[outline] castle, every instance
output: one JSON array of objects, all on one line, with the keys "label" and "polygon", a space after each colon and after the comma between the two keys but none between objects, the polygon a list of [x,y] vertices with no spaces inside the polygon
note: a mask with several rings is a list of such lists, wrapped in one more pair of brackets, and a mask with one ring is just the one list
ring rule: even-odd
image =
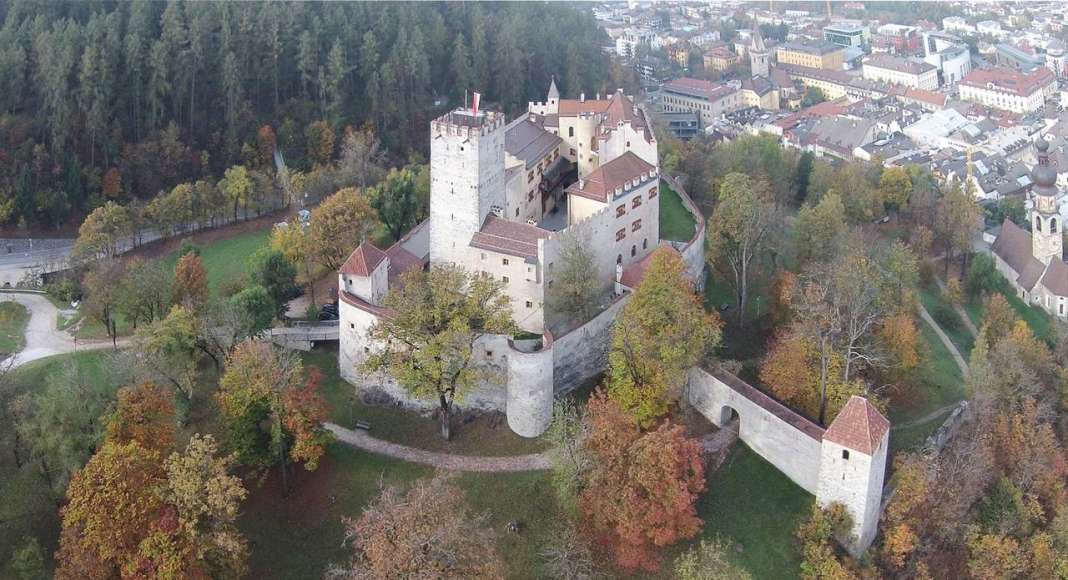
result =
[{"label": "castle", "polygon": [[1040,137],[1036,144],[1038,162],[1031,172],[1033,205],[1028,217],[1033,229],[1029,232],[1008,219],[1005,220],[991,248],[997,269],[1010,283],[1017,295],[1026,302],[1041,307],[1050,314],[1062,320],[1068,317],[1066,301],[1068,297],[1068,268],[1063,259],[1063,219],[1060,213],[1059,200],[1061,193],[1056,184],[1057,172],[1050,164],[1048,152],[1049,142]]},{"label": "castle", "polygon": [[[544,102],[529,102],[527,114],[509,122],[498,112],[458,108],[431,122],[431,216],[385,250],[365,240],[339,269],[339,366],[342,378],[362,389],[377,389],[410,406],[434,406],[413,399],[386,374],[364,374],[359,368],[377,346],[368,334],[379,319],[390,316],[383,299],[406,270],[451,264],[501,280],[518,326],[534,338],[485,335],[474,344],[475,362],[501,379],[486,381],[464,401],[465,406],[504,410],[509,427],[520,436],[537,437],[550,426],[554,399],[604,371],[612,324],[643,275],[657,246],[666,245],[681,255],[688,276],[700,287],[704,280],[704,225],[699,212],[683,194],[683,202],[698,219],[698,227],[690,241],[665,243],[659,239],[659,177],[656,139],[643,111],[620,91],[604,99],[561,99],[553,81]],[[686,398],[717,426],[726,427],[733,414],[740,414],[740,438],[823,504],[841,501],[855,518],[849,549],[859,555],[873,540],[879,516],[889,438],[889,423],[867,400],[855,396],[826,430],[734,377],[690,369]],[[598,314],[577,326],[560,320],[546,303],[563,243],[568,238],[577,240],[593,254],[593,275],[606,296]]]},{"label": "castle", "polygon": [[[502,113],[475,108],[455,108],[430,123],[430,216],[391,247],[382,250],[368,240],[355,249],[339,271],[340,368],[343,378],[359,386],[377,388],[410,405],[420,405],[385,375],[365,376],[359,369],[375,346],[368,338],[370,329],[380,317],[389,315],[382,300],[406,270],[450,263],[501,281],[517,325],[530,339],[484,335],[476,346],[476,362],[508,380],[488,381],[465,399],[465,406],[506,411],[510,428],[524,436],[538,436],[548,427],[554,398],[604,370],[611,322],[645,269],[653,251],[659,246],[659,177],[657,143],[645,114],[622,90],[603,98],[561,99],[554,80],[544,102],[530,102],[527,114],[508,122]],[[547,306],[563,244],[573,238],[592,254],[594,266],[591,272],[604,298],[599,315],[575,328]],[[703,280],[702,230],[681,250],[694,280]]]}]

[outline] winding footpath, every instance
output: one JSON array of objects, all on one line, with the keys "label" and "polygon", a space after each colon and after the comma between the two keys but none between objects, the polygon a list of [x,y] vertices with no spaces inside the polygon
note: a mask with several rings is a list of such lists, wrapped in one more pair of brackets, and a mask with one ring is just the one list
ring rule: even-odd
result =
[{"label": "winding footpath", "polygon": [[[20,291],[0,291],[0,301],[13,301],[26,307],[30,314],[25,333],[25,346],[22,350],[0,363],[17,367],[33,361],[55,355],[70,353],[79,350],[99,350],[113,347],[111,340],[76,341],[68,332],[57,329],[59,309],[41,293]],[[120,347],[125,341],[119,340]]]},{"label": "winding footpath", "polygon": [[328,422],[323,425],[340,441],[352,447],[365,451],[409,462],[426,465],[445,470],[456,471],[491,473],[537,471],[550,469],[551,463],[547,453],[503,457],[481,456],[467,456],[427,451],[378,439],[362,431],[352,430]]},{"label": "winding footpath", "polygon": [[[978,338],[979,331],[964,308],[960,304],[955,304],[953,307],[967,329],[974,338]],[[935,275],[935,279],[943,295],[948,295],[948,290],[944,282]]]}]

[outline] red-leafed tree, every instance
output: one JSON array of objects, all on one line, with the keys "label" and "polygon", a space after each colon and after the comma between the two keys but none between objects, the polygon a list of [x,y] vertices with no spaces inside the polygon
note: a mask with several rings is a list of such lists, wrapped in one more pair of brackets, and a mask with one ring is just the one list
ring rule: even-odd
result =
[{"label": "red-leafed tree", "polygon": [[706,485],[699,442],[686,436],[684,428],[666,421],[654,430],[644,433],[639,430],[637,422],[599,390],[587,404],[591,433],[585,444],[594,462],[579,502],[584,521],[600,546],[609,552],[619,566],[625,570],[657,570],[661,561],[660,549],[698,533],[703,522],[696,514],[696,501]]}]

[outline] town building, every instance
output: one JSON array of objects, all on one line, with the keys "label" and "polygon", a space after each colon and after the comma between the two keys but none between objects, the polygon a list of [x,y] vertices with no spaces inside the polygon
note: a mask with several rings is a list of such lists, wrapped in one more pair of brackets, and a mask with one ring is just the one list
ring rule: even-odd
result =
[{"label": "town building", "polygon": [[1052,70],[1058,79],[1064,78],[1068,72],[1065,67],[1068,67],[1068,49],[1063,41],[1057,38],[1050,40],[1046,47],[1045,62],[1046,66]]},{"label": "town building", "polygon": [[992,20],[987,20],[985,21],[981,21],[976,24],[976,32],[981,35],[988,35],[993,37],[999,39],[1007,35],[1007,31],[1003,30],[1000,22]]},{"label": "town building", "polygon": [[871,45],[870,30],[865,26],[854,24],[837,24],[827,26],[823,28],[823,37],[825,41],[842,47],[861,48]]},{"label": "town building", "polygon": [[1029,74],[1005,68],[977,69],[967,74],[959,84],[960,99],[981,104],[988,107],[1024,114],[1038,111],[1044,106],[1045,100],[1056,92],[1056,78],[1052,71],[1042,66]]},{"label": "town building", "polygon": [[637,56],[640,47],[650,47],[656,35],[650,29],[635,27],[631,27],[624,30],[620,36],[616,38],[615,45],[617,56],[624,58],[633,58]]},{"label": "town building", "polygon": [[684,112],[696,112],[700,117],[702,128],[713,124],[718,117],[745,107],[740,90],[726,83],[719,83],[693,78],[684,77],[668,82],[662,86],[660,100],[663,111],[667,113]]},{"label": "town building", "polygon": [[723,72],[736,65],[740,62],[740,57],[724,46],[711,49],[703,55],[703,62],[705,71],[712,71]]},{"label": "town building", "polygon": [[1064,219],[1060,212],[1060,198],[1065,193],[1056,186],[1057,174],[1049,161],[1047,140],[1040,138],[1036,145],[1038,162],[1031,172],[1032,191],[1032,208],[1027,216],[1033,228],[1029,232],[1006,218],[991,248],[998,270],[1005,276],[1019,297],[1029,304],[1040,307],[1051,315],[1063,320],[1068,316],[1068,269],[1063,254]]},{"label": "town building", "polygon": [[968,23],[968,22],[965,18],[958,16],[949,16],[942,19],[942,29],[947,32],[953,33],[970,34],[974,34],[976,30],[975,26]]},{"label": "town building", "polygon": [[935,31],[924,32],[923,38],[924,52],[924,61],[936,67],[940,78],[940,86],[954,86],[972,70],[970,50],[967,44],[953,35]]},{"label": "town building", "polygon": [[922,35],[918,27],[889,23],[878,27],[872,46],[880,51],[898,55],[909,56],[922,52]]},{"label": "town building", "polygon": [[905,59],[885,54],[876,54],[865,60],[862,69],[863,77],[871,80],[927,90],[934,90],[938,88],[938,81],[937,68],[925,62],[919,62]]},{"label": "town building", "polygon": [[781,64],[793,65],[826,70],[841,70],[843,66],[843,47],[838,45],[827,42],[816,44],[805,44],[794,42],[790,42],[776,46],[776,59]]},{"label": "town building", "polygon": [[1045,65],[1046,60],[1044,56],[1037,54],[1034,50],[1029,48],[1025,49],[1009,43],[1000,43],[995,46],[995,60],[997,65],[1001,67],[1008,68],[1023,72],[1030,72]]}]

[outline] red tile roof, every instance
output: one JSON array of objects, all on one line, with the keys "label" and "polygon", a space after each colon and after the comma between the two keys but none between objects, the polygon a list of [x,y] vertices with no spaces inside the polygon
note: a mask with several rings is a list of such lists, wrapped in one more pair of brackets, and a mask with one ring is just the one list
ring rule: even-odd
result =
[{"label": "red tile roof", "polygon": [[550,232],[546,230],[524,223],[509,221],[491,214],[487,217],[480,230],[473,235],[469,245],[478,248],[528,259],[537,259],[537,240],[547,238]]},{"label": "red tile roof", "polygon": [[599,167],[584,178],[574,183],[566,189],[567,192],[604,203],[608,203],[611,193],[618,187],[625,187],[626,182],[638,178],[643,174],[653,171],[655,167],[641,159],[630,150],[626,153]]},{"label": "red tile roof", "polygon": [[1004,91],[1012,92],[1021,96],[1028,96],[1057,80],[1053,71],[1046,67],[1038,67],[1034,72],[1024,73],[1011,69],[1004,68],[984,69],[975,69],[970,72],[961,80],[959,84],[985,89],[991,84]]},{"label": "red tile roof", "polygon": [[944,108],[947,98],[945,94],[927,90],[910,87],[906,89],[904,96],[905,98],[923,102]]},{"label": "red tile roof", "polygon": [[365,277],[370,276],[384,258],[386,258],[386,254],[370,242],[365,240],[352,253],[341,267],[340,272],[341,274]]},{"label": "red tile roof", "polygon": [[667,242],[662,241],[658,248],[637,262],[625,269],[620,280],[621,284],[629,288],[634,289],[639,285],[650,265],[655,254],[662,250],[678,254],[678,251]]},{"label": "red tile roof", "polygon": [[869,455],[874,455],[881,443],[883,438],[889,431],[890,423],[866,398],[854,395],[841,410],[824,433],[823,439]]},{"label": "red tile roof", "polygon": [[572,99],[563,99],[559,102],[558,111],[558,116],[576,116],[582,113],[602,113],[609,107],[610,100],[601,100],[587,99],[583,101]]},{"label": "red tile roof", "polygon": [[671,81],[663,85],[662,90],[705,99],[711,102],[717,101],[730,94],[735,92],[735,89],[728,85],[695,78],[683,77]]},{"label": "red tile roof", "polygon": [[424,266],[424,260],[416,256],[402,247],[399,243],[392,245],[386,252],[390,260],[388,275],[388,280],[390,287],[395,286],[399,281],[400,276],[412,269],[421,268]]}]

